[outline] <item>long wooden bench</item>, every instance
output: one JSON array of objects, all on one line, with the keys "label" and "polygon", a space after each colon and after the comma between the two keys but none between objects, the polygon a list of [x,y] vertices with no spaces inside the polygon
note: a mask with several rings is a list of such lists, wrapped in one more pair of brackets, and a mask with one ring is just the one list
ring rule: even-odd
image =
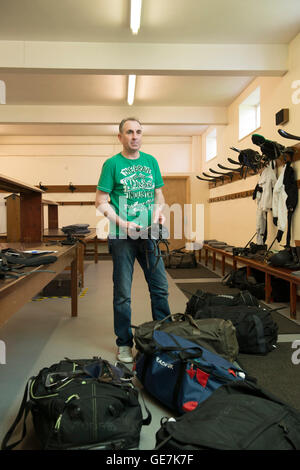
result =
[{"label": "long wooden bench", "polygon": [[[30,271],[30,274],[22,276],[16,279],[8,279],[0,280],[0,327],[15,313],[36,294],[69,265],[71,269],[71,317],[78,317],[78,279],[77,262],[78,250],[76,245],[71,246],[59,246],[55,248],[57,260],[49,265],[45,266],[23,268],[21,272],[26,272]],[[48,249],[45,244],[29,243],[0,243],[0,250],[7,248],[14,248],[20,250],[37,249],[44,250]]]},{"label": "long wooden bench", "polygon": [[[205,256],[205,265],[208,266],[209,256],[209,252],[211,252],[212,256],[212,269],[215,270],[216,268],[216,255],[219,254],[221,255],[221,270],[223,277],[225,274],[225,268],[226,258],[229,258],[232,262],[232,268],[236,270],[237,266],[236,260],[232,253],[233,252],[228,252],[222,249],[210,246],[211,245],[204,244],[202,250],[204,250]],[[200,260],[201,258],[201,249],[199,254]]]},{"label": "long wooden bench", "polygon": [[204,244],[202,249],[205,251],[205,265],[208,266],[209,257],[209,253],[212,252],[212,269],[216,270],[216,255],[220,253],[222,260],[221,268],[223,276],[225,272],[225,259],[230,258],[232,262],[232,266],[235,271],[237,268],[237,264],[243,265],[247,267],[247,275],[251,275],[251,268],[256,269],[265,273],[265,302],[270,303],[272,299],[271,276],[290,282],[290,317],[293,319],[297,319],[297,313],[296,309],[297,305],[297,286],[300,285],[300,276],[294,275],[292,274],[293,270],[289,269],[274,267],[268,264],[249,258],[239,256],[235,256],[231,253],[219,248]]},{"label": "long wooden bench", "polygon": [[[96,233],[95,229],[90,229],[90,233],[75,236],[83,242],[78,244],[78,270],[80,274],[81,278],[81,287],[84,288],[84,256],[86,248],[86,243],[89,242],[95,243]],[[61,229],[57,228],[58,229],[44,229],[43,234],[43,242],[50,242],[56,241],[59,243],[61,240],[66,239],[66,235]],[[95,247],[95,253],[94,258],[96,264],[98,260],[97,251]]]}]

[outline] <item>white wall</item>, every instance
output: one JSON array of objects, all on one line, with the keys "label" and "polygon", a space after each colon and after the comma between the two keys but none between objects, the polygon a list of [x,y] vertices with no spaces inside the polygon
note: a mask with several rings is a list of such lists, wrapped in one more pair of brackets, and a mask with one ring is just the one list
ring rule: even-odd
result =
[{"label": "white wall", "polygon": [[[39,185],[40,181],[44,185],[69,185],[70,181],[75,185],[97,185],[103,163],[108,158],[121,150],[117,138],[105,136],[77,137],[7,137],[0,137],[0,174],[34,185]],[[189,174],[193,170],[195,154],[200,160],[191,137],[155,137],[145,136],[142,148],[144,152],[152,154],[157,158],[163,175],[174,174]],[[59,206],[59,227],[75,223],[87,223],[94,228],[99,220],[94,206],[77,206]],[[56,201],[94,201],[95,193],[46,193],[42,197]],[[6,211],[3,198],[8,195],[0,192],[0,233],[6,232]],[[47,209],[44,209],[45,227],[48,225]]]},{"label": "white wall", "polygon": [[[282,138],[278,133],[278,128],[283,128],[288,132],[300,135],[300,34],[289,44],[289,71],[282,77],[260,77],[255,79],[228,108],[228,125],[218,127],[218,153],[216,158],[207,163],[203,158],[203,170],[207,171],[209,167],[217,169],[217,162],[232,167],[227,160],[227,156],[237,160],[237,154],[229,148],[233,146],[242,149],[251,148],[259,151],[259,147],[255,146],[251,140],[251,134],[240,140],[238,136],[238,105],[259,85],[261,89],[261,127],[255,131],[268,139],[276,141],[286,146],[294,145],[298,142]],[[256,230],[256,202],[249,198],[236,199],[208,204],[209,218],[207,234],[209,238],[221,240],[237,246],[245,246]],[[209,197],[211,198],[244,191],[254,189],[260,176],[256,175],[248,178],[239,180],[233,183],[209,189]],[[292,232],[292,240],[300,240],[300,204],[299,202],[293,217]],[[288,108],[290,116],[289,122],[282,126],[275,126],[275,114],[283,108]],[[270,244],[275,238],[277,230],[272,221],[271,212],[268,219],[268,236],[267,243]],[[296,179],[299,178],[300,161],[296,161],[293,166],[296,172]],[[202,151],[204,156],[204,146],[205,134],[203,134]],[[276,242],[272,248],[281,249]],[[281,243],[285,244],[286,232]],[[297,89],[292,87],[297,83]],[[278,175],[283,170],[279,168]],[[200,183],[207,186],[209,183]]]}]

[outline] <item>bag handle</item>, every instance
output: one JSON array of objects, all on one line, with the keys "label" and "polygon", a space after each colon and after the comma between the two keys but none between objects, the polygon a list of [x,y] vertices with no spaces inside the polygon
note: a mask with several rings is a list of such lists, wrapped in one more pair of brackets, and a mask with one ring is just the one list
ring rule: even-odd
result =
[{"label": "bag handle", "polygon": [[193,326],[198,330],[201,331],[201,330],[191,315],[184,313],[177,313],[175,314],[171,314],[160,321],[154,326],[154,330],[158,330],[160,327],[168,318],[177,316],[179,315],[186,320]]},{"label": "bag handle", "polygon": [[[180,346],[180,345],[174,337],[174,335],[170,333],[167,334],[172,338],[175,343],[175,346],[163,346],[156,341],[154,340],[155,343],[159,351],[166,352],[178,352],[179,356],[182,360],[186,360],[190,358],[201,357],[203,353],[203,350],[201,346],[196,344],[192,346],[184,347]],[[188,350],[196,350],[196,352],[190,352],[189,354]]]},{"label": "bag handle", "polygon": [[[15,447],[21,442],[22,442],[27,432],[26,423],[26,419],[28,414],[30,410],[30,402],[28,399],[28,392],[29,386],[32,381],[35,377],[31,377],[28,381],[26,385],[23,398],[17,416],[15,420],[6,434],[3,439],[1,446],[1,450],[11,450]],[[17,441],[9,445],[7,445],[12,436],[17,426],[21,420],[24,414],[23,429],[21,438]]]},{"label": "bag handle", "polygon": [[[158,329],[166,320],[171,318],[172,317],[176,317],[178,315],[186,315],[183,313],[176,313],[174,314],[170,314],[162,319],[163,320],[159,320],[154,327],[154,330]],[[130,327],[135,329],[140,327],[135,325],[134,325],[131,324]]]},{"label": "bag handle", "polygon": [[173,317],[175,317],[179,315],[183,316],[186,314],[180,313],[176,313],[174,314],[170,314],[162,319],[161,321],[160,319],[154,327],[154,331],[155,330],[159,329],[164,322]]},{"label": "bag handle", "polygon": [[150,424],[152,420],[152,416],[150,411],[147,407],[145,401],[144,396],[141,390],[140,389],[140,393],[144,407],[147,413],[147,415],[142,421],[142,425],[150,425]]}]

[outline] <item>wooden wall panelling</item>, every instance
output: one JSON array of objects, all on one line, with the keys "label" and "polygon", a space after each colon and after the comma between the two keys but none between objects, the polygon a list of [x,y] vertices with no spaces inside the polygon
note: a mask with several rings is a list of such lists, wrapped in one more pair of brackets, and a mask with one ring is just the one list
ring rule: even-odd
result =
[{"label": "wooden wall panelling", "polygon": [[[69,186],[67,185],[47,185],[47,191],[44,193],[85,193],[96,193],[96,185],[78,185],[74,184],[75,190],[71,191]],[[40,186],[36,186],[37,188]]]},{"label": "wooden wall panelling", "polygon": [[6,200],[6,211],[7,233],[7,242],[19,242],[21,238],[20,221],[20,195],[13,193],[5,198]]},{"label": "wooden wall panelling", "polygon": [[[58,229],[58,206],[59,204],[60,203],[51,201],[45,200],[42,201],[43,205],[48,205],[48,228],[51,229]],[[43,222],[43,226],[44,228],[44,224]]]},{"label": "wooden wall panelling", "polygon": [[20,227],[21,233],[21,242],[41,242],[42,240],[43,221],[42,214],[42,193],[30,193],[20,194],[21,202]]},{"label": "wooden wall panelling", "polygon": [[11,178],[4,175],[0,175],[0,189],[4,192],[15,193],[20,194],[20,241],[25,242],[41,242],[42,238],[42,195],[43,191],[41,189]]}]

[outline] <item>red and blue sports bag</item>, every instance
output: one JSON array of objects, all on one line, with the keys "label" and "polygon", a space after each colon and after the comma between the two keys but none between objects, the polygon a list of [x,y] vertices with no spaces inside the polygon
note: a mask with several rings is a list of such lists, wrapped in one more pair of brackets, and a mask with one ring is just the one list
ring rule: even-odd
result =
[{"label": "red and blue sports bag", "polygon": [[211,395],[214,390],[227,383],[246,379],[246,373],[238,366],[194,343],[179,336],[154,329],[153,338],[156,344],[156,350],[151,354],[143,354],[139,356],[135,365],[137,377],[151,395],[172,410],[181,414],[194,409]]}]

